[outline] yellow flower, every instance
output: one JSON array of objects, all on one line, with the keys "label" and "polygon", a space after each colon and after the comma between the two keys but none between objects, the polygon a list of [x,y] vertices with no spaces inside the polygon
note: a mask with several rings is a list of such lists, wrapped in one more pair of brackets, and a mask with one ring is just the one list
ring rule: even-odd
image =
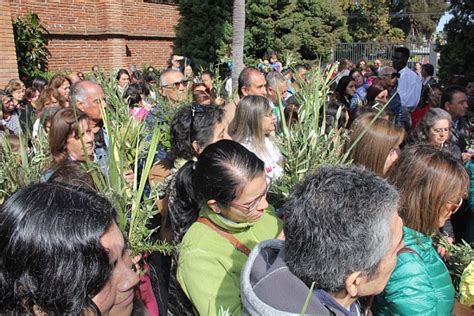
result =
[{"label": "yellow flower", "polygon": [[472,261],[466,268],[463,273],[461,279],[459,288],[460,292],[460,303],[464,305],[470,306],[474,306],[474,261]]}]

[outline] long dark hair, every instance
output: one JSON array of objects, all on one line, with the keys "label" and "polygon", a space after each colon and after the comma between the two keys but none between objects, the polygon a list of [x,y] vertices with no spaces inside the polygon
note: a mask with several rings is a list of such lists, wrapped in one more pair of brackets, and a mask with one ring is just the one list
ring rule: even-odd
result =
[{"label": "long dark hair", "polygon": [[336,96],[337,100],[343,104],[346,108],[348,111],[350,108],[350,97],[346,96],[346,95],[345,91],[350,82],[355,80],[352,77],[348,76],[343,76],[339,81],[336,90]]},{"label": "long dark hair", "polygon": [[[176,175],[175,189],[170,194],[169,212],[175,241],[180,242],[191,225],[196,221],[199,211],[209,200],[214,199],[222,207],[227,207],[240,193],[246,184],[259,175],[264,173],[264,163],[254,154],[238,143],[230,140],[222,140],[208,146],[199,156],[197,161],[190,161],[183,166]],[[178,254],[174,252],[171,271],[169,307],[173,315],[193,315],[191,303],[182,290],[176,277]]]},{"label": "long dark hair", "polygon": [[196,161],[190,161],[183,166],[176,175],[176,196],[173,211],[170,207],[170,215],[172,215],[172,224],[175,235],[175,239],[181,240],[187,230],[197,218],[199,211],[209,200],[213,199],[222,207],[227,207],[240,193],[245,185],[256,177],[264,172],[264,163],[254,154],[238,143],[230,140],[222,140],[206,147]]},{"label": "long dark hair", "polygon": [[21,188],[1,206],[0,218],[0,313],[34,313],[34,307],[45,313],[62,315],[67,314],[79,315],[85,309],[93,309],[97,310],[91,299],[100,291],[110,277],[112,269],[106,249],[100,244],[100,238],[115,221],[115,211],[108,201],[92,192],[61,184],[41,183]]}]

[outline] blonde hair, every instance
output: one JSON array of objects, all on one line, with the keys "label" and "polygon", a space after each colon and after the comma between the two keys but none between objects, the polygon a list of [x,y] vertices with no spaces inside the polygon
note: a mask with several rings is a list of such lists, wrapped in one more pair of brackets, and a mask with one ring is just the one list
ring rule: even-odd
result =
[{"label": "blonde hair", "polygon": [[12,94],[13,91],[19,90],[24,88],[25,87],[24,83],[20,80],[16,79],[11,79],[5,87],[5,92],[7,95]]},{"label": "blonde hair", "polygon": [[[379,176],[384,176],[384,168],[386,160],[391,151],[397,147],[405,139],[405,132],[402,128],[395,125],[389,121],[381,118],[377,118],[368,129],[366,132],[352,149],[349,155],[352,159],[354,163],[364,166]],[[376,113],[365,113],[356,119],[352,125],[350,133],[350,140],[345,144],[344,149],[345,153],[348,150],[374,118]]]},{"label": "blonde hair", "polygon": [[240,143],[246,142],[248,140],[253,148],[255,148],[257,155],[261,155],[264,156],[268,154],[265,145],[265,138],[266,136],[263,129],[263,120],[265,116],[272,112],[272,108],[268,99],[262,96],[245,96],[238,104],[234,119],[229,126],[229,133],[233,140]]},{"label": "blonde hair", "polygon": [[446,210],[446,203],[456,203],[466,196],[469,188],[469,176],[462,164],[450,153],[426,144],[419,144],[405,149],[387,174],[387,180],[397,188],[400,194],[400,214],[406,226],[427,235],[434,235],[439,229],[439,220]]}]

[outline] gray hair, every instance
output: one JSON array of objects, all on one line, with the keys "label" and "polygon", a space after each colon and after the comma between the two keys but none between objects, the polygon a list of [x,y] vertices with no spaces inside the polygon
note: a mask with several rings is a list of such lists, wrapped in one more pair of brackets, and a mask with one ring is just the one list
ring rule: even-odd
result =
[{"label": "gray hair", "polygon": [[384,66],[386,67],[381,67],[378,72],[379,76],[383,75],[389,72],[390,71],[395,71],[396,73],[396,69],[390,66]]},{"label": "gray hair", "polygon": [[169,84],[166,79],[167,74],[173,73],[175,72],[183,74],[180,71],[172,69],[168,69],[161,73],[159,80],[159,86],[162,87],[163,87]]},{"label": "gray hair", "polygon": [[265,79],[266,79],[266,83],[267,87],[271,87],[272,89],[276,91],[278,90],[278,86],[281,82],[285,82],[287,81],[285,77],[281,74],[275,71],[268,73]]},{"label": "gray hair", "polygon": [[69,98],[68,96],[70,106],[76,106],[76,101],[81,101],[79,102],[85,103],[86,102],[87,94],[87,84],[98,84],[94,82],[89,80],[83,80],[85,81],[80,81],[73,84],[70,87]]},{"label": "gray hair", "polygon": [[389,250],[392,236],[390,228],[390,220],[399,207],[399,194],[387,181],[360,167],[352,166],[323,166],[314,175],[310,176],[301,184],[296,186],[283,207],[285,220],[284,231],[286,237],[285,244],[286,255],[285,260],[290,270],[294,274],[309,286],[315,281],[317,287],[335,293],[345,288],[345,280],[351,273],[360,271],[370,278],[376,274],[380,263]]},{"label": "gray hair", "polygon": [[420,142],[427,142],[428,140],[429,131],[433,125],[440,120],[448,120],[450,126],[451,128],[452,122],[451,115],[446,111],[442,109],[438,108],[431,108],[423,117],[421,121],[417,125],[415,133],[416,140]]}]

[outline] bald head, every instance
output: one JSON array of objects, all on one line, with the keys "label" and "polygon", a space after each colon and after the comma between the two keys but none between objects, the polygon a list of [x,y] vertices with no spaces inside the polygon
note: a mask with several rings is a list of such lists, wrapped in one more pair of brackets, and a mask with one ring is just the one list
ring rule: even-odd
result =
[{"label": "bald head", "polygon": [[398,74],[395,68],[388,66],[387,67],[383,67],[379,70],[378,74],[381,79],[382,79],[384,86],[388,88],[389,89],[393,87],[397,84],[398,77]]},{"label": "bald head", "polygon": [[77,73],[72,73],[67,76],[67,77],[71,83],[72,84],[76,83],[77,82],[81,81],[81,79]]},{"label": "bald head", "polygon": [[390,74],[398,71],[394,70],[396,69],[390,66],[385,66],[387,67],[383,67],[379,69],[378,74],[381,76],[385,74]]}]

